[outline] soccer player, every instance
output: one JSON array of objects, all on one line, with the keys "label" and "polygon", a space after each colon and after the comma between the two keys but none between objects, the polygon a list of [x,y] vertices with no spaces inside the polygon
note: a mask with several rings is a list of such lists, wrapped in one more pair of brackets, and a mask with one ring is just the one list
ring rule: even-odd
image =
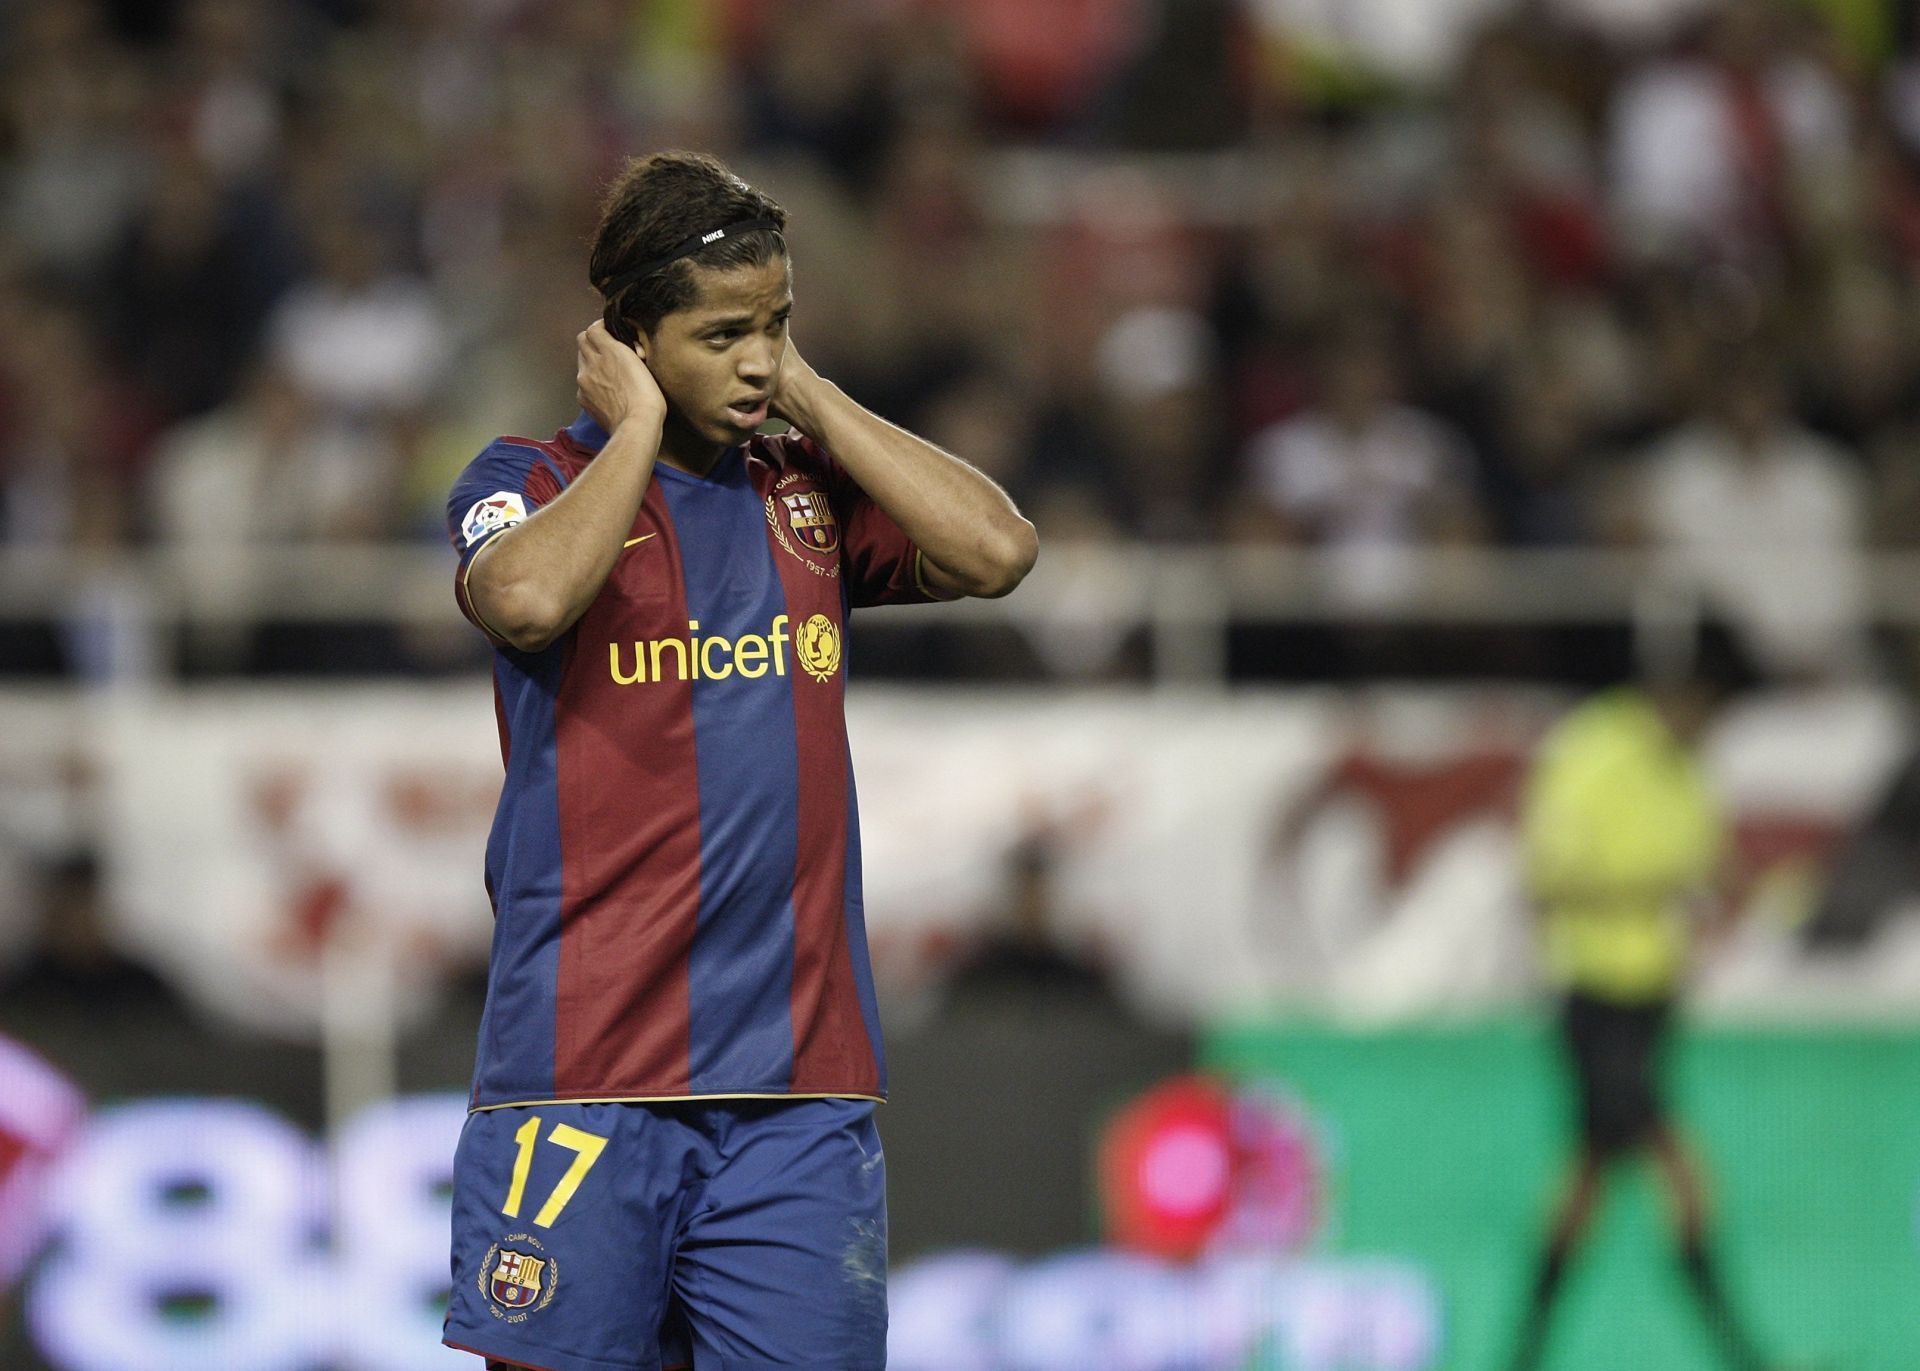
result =
[{"label": "soccer player", "polygon": [[[451,1299],[445,1339],[500,1366],[572,1371],[746,1371],[760,1367],[881,1368],[886,1350],[884,1162],[872,1115],[887,1089],[863,923],[857,814],[843,713],[846,620],[857,606],[1008,594],[1034,563],[1037,536],[999,487],[967,464],[866,411],[809,367],[789,340],[792,282],[781,207],[707,156],[672,152],[630,163],[609,190],[589,262],[605,315],[578,337],[579,418],[549,440],[497,439],[459,477],[448,505],[461,609],[495,643],[494,686],[507,775],[485,862],[496,921],[470,1112],[456,1155]],[[780,437],[758,434],[771,415],[793,426]]]},{"label": "soccer player", "polygon": [[1726,702],[1755,676],[1723,629],[1704,625],[1684,666],[1643,686],[1606,691],[1573,711],[1545,738],[1528,784],[1523,824],[1528,884],[1543,921],[1551,970],[1563,989],[1562,1028],[1581,1103],[1581,1140],[1572,1175],[1551,1226],[1512,1363],[1513,1371],[1534,1371],[1541,1363],[1552,1312],[1569,1263],[1590,1225],[1612,1164],[1636,1154],[1650,1154],[1672,1198],[1681,1268],[1726,1363],[1737,1371],[1762,1371],[1764,1364],[1725,1293],[1710,1254],[1706,1197],[1698,1163],[1669,1116],[1660,1079],[1663,1051],[1687,963],[1695,912],[1710,905],[1725,848],[1724,824],[1697,759],[1696,744]]}]

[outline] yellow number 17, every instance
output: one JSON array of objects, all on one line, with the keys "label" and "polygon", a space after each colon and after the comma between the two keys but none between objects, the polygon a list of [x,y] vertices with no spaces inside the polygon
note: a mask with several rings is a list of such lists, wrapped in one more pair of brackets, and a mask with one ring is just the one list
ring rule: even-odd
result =
[{"label": "yellow number 17", "polygon": [[[533,1220],[535,1226],[551,1226],[576,1193],[588,1172],[603,1152],[608,1140],[563,1124],[556,1124],[549,1135],[549,1141],[574,1152],[574,1159]],[[508,1196],[502,1210],[507,1217],[519,1218],[541,1123],[539,1116],[531,1116],[514,1135],[518,1148]]]}]

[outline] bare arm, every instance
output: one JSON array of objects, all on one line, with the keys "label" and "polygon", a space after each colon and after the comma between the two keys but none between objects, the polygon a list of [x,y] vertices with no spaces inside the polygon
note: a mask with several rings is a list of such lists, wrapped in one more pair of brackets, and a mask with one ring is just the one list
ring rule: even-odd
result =
[{"label": "bare arm", "polygon": [[607,444],[564,491],[521,523],[497,535],[475,554],[467,570],[466,591],[475,614],[500,637],[522,651],[540,651],[566,632],[597,596],[613,567],[642,502],[658,453],[667,404],[638,350],[616,341],[598,321],[579,335],[578,389],[580,400],[610,434]]},{"label": "bare arm", "polygon": [[1012,591],[1032,568],[1038,552],[1037,533],[995,482],[962,460],[869,412],[811,369],[789,345],[773,399],[774,410],[830,451],[870,498],[901,527],[923,555],[928,583],[936,590],[997,598]]}]

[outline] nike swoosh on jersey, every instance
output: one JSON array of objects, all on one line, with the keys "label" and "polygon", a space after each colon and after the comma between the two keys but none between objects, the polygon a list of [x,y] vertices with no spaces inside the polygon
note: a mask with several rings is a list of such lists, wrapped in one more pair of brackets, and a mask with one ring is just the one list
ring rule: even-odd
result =
[{"label": "nike swoosh on jersey", "polygon": [[656,536],[656,533],[650,533],[633,539],[628,540],[623,544],[623,548],[633,546]]}]

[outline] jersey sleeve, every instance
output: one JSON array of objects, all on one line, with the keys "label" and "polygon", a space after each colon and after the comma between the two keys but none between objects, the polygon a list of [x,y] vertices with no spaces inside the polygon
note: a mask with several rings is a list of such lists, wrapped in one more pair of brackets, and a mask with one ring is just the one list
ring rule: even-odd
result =
[{"label": "jersey sleeve", "polygon": [[467,573],[473,558],[487,543],[558,495],[565,483],[554,460],[536,444],[499,438],[482,451],[464,470],[454,484],[447,505],[448,536],[459,558],[455,576],[455,598],[463,614],[495,642],[502,640],[475,612],[467,591]]},{"label": "jersey sleeve", "polygon": [[842,563],[851,607],[937,602],[958,597],[934,590],[927,583],[924,555],[897,523],[871,499],[844,468],[809,438],[797,435],[791,440],[823,473],[822,480],[842,536]]}]

